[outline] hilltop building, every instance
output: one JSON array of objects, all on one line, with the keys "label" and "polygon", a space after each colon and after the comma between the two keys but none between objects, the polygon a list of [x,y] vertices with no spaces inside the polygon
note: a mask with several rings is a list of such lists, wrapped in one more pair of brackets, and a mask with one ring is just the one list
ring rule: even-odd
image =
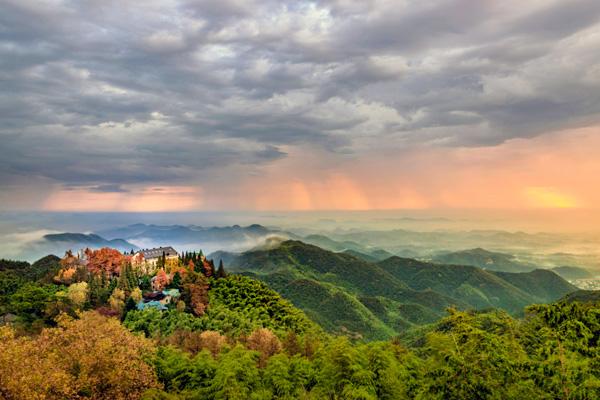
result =
[{"label": "hilltop building", "polygon": [[133,266],[141,267],[145,271],[143,272],[149,273],[156,270],[157,265],[164,255],[165,260],[165,264],[178,263],[179,257],[178,253],[174,248],[169,246],[170,247],[161,247],[149,249],[144,249],[137,252],[133,255],[131,261]]}]

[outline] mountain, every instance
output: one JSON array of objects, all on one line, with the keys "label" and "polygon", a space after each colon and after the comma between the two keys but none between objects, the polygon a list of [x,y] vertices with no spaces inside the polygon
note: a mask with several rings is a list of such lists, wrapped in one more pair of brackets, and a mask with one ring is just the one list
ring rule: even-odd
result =
[{"label": "mountain", "polygon": [[[519,252],[524,252],[530,255],[535,254],[537,258],[530,260],[539,265],[545,263],[556,265],[588,265],[572,261],[573,258],[580,259],[581,257],[570,257],[568,261],[554,262],[558,256],[554,254],[558,249],[570,248],[574,245],[581,245],[582,241],[589,241],[589,237],[582,235],[571,235],[548,233],[511,232],[496,230],[480,230],[458,231],[441,230],[429,231],[415,231],[403,229],[395,229],[391,230],[341,230],[328,232],[327,236],[336,241],[351,241],[364,246],[371,246],[384,249],[396,255],[421,258],[434,256],[439,253],[453,252],[476,247],[489,248],[511,254]],[[514,270],[509,272],[527,272]],[[533,267],[528,270],[536,269]]]},{"label": "mountain", "polygon": [[377,265],[348,254],[331,252],[299,241],[285,241],[277,248],[266,250],[249,251],[241,254],[225,266],[227,270],[246,274],[264,281],[303,310],[314,320],[332,332],[349,332],[368,338],[383,338],[392,336],[399,330],[418,324],[432,322],[441,316],[447,307],[455,305],[466,307],[467,304],[444,295],[430,291],[419,292],[412,289]]},{"label": "mountain", "polygon": [[[43,280],[41,281],[50,282],[52,277],[54,276],[60,267],[59,264],[60,258],[54,255],[50,255],[43,257],[31,264],[25,261],[16,261],[0,259],[0,279],[3,277],[17,277],[23,279],[34,281]],[[4,287],[0,292],[4,292],[7,287]]]},{"label": "mountain", "polygon": [[[109,247],[128,252],[133,249],[134,250],[138,249],[137,246],[123,239],[116,239],[108,240],[98,235],[94,234],[70,233],[62,233],[58,234],[50,234],[43,236],[42,240],[48,243],[54,244],[58,247],[63,248],[62,252],[69,249],[76,250],[88,247],[91,248],[96,248]],[[56,253],[61,254],[61,251]]]},{"label": "mountain", "polygon": [[560,300],[569,303],[575,302],[586,303],[600,303],[600,290],[578,290],[568,294]]},{"label": "mountain", "polygon": [[98,232],[98,235],[109,238],[121,238],[134,243],[141,247],[153,247],[170,245],[181,251],[202,249],[207,252],[220,250],[237,251],[247,250],[261,243],[271,236],[279,236],[287,238],[296,238],[294,234],[274,228],[269,228],[256,224],[243,227],[238,225],[222,227],[205,227],[193,225],[158,225],[134,224],[127,226],[110,229]]},{"label": "mountain", "polygon": [[28,243],[21,251],[18,258],[26,259],[31,261],[49,254],[61,256],[68,250],[77,251],[81,249],[90,248],[95,249],[105,247],[115,248],[123,252],[128,252],[132,250],[137,250],[139,246],[122,239],[118,239],[108,240],[96,234],[70,233],[60,233],[56,234],[49,234],[45,235],[39,239]]},{"label": "mountain", "polygon": [[[537,290],[536,282],[527,281],[526,287],[518,287],[504,277],[499,276],[492,272],[473,266],[451,265],[442,265],[397,257],[393,257],[378,263],[381,267],[416,290],[422,290],[429,289],[463,301],[467,303],[474,308],[479,309],[492,307],[505,309],[510,312],[518,312],[526,305],[538,302],[545,302],[558,299],[566,293],[560,285],[555,297],[549,296],[538,296],[532,295],[530,289],[535,289],[536,294],[544,290]],[[576,290],[560,277],[550,272],[554,276],[572,290]],[[512,277],[519,274],[504,273],[506,277]]]},{"label": "mountain", "polygon": [[569,280],[584,279],[594,278],[595,274],[588,270],[583,268],[571,266],[561,266],[550,269],[565,279]]},{"label": "mountain", "polygon": [[379,261],[394,255],[394,254],[382,249],[370,246],[365,246],[353,241],[336,241],[324,235],[312,234],[299,239],[306,243],[315,245],[324,249],[336,252],[342,252],[353,255],[368,261]]},{"label": "mountain", "polygon": [[371,255],[360,252],[355,250],[349,249],[342,251],[341,253],[353,256],[354,257],[370,262],[374,262],[381,261],[375,257]]},{"label": "mountain", "polygon": [[207,254],[206,256],[208,259],[212,259],[215,263],[215,265],[218,265],[221,260],[225,265],[229,265],[236,260],[236,258],[240,256],[240,253],[229,252],[220,250]]},{"label": "mountain", "polygon": [[[446,307],[453,306],[463,309],[502,308],[512,313],[520,312],[525,305],[554,300],[575,289],[556,274],[546,270],[552,277],[543,275],[544,281],[539,286],[535,279],[538,275],[525,276],[524,283],[517,285],[510,283],[519,279],[511,273],[505,277],[473,266],[442,265],[394,256],[378,263],[371,262],[351,254],[333,252],[298,241],[283,241],[279,247],[245,252],[238,255],[227,254],[230,261],[226,266],[226,270],[242,273],[264,281],[280,293],[326,329],[333,332],[351,332],[370,339],[385,338],[405,329],[432,322],[444,314]],[[557,293],[550,293],[554,287]]]},{"label": "mountain", "polygon": [[492,271],[492,273],[532,296],[534,296],[542,302],[552,302],[567,294],[577,290],[577,288],[569,283],[553,271],[540,269],[524,273],[512,273]]},{"label": "mountain", "polygon": [[474,266],[488,270],[507,272],[527,272],[535,269],[535,266],[519,262],[514,255],[490,251],[480,248],[465,250],[441,254],[433,257],[433,261],[444,264],[469,265]]}]

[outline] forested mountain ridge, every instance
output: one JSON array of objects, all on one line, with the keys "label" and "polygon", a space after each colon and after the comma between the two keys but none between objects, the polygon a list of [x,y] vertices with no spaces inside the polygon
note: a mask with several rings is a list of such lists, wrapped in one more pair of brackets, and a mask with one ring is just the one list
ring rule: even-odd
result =
[{"label": "forested mountain ridge", "polygon": [[506,272],[528,272],[536,268],[536,266],[526,263],[518,261],[514,255],[505,253],[489,251],[482,248],[477,248],[466,250],[439,254],[433,257],[433,261],[443,264],[468,265],[482,268],[488,270]]},{"label": "forested mountain ridge", "polygon": [[549,271],[542,271],[541,275],[547,279],[539,283],[530,275],[511,274],[502,276],[471,266],[442,265],[394,256],[375,264],[347,253],[336,253],[298,241],[283,241],[280,246],[272,249],[251,251],[227,257],[230,269],[263,280],[331,332],[350,331],[367,338],[385,338],[407,328],[432,322],[444,314],[446,307],[453,306],[464,309],[502,308],[512,313],[519,313],[525,305],[556,300],[576,289],[557,275]]},{"label": "forested mountain ridge", "polygon": [[559,275],[565,279],[570,280],[593,278],[595,274],[589,270],[584,268],[572,266],[562,266],[558,267],[553,267],[551,270]]},{"label": "forested mountain ridge", "polygon": [[[456,266],[448,266],[448,271],[414,260],[394,257],[376,265],[350,255],[333,253],[292,240],[273,248],[240,255],[247,273],[286,289],[288,299],[297,289],[302,308],[316,313],[325,328],[342,334],[336,337],[323,332],[298,309],[265,284],[245,276],[229,274],[198,252],[181,254],[177,263],[159,259],[157,272],[148,273],[131,263],[132,258],[111,248],[85,252],[85,264],[68,252],[61,260],[51,255],[32,264],[10,261],[0,261],[0,310],[0,398],[23,400],[38,398],[164,400],[329,399],[487,399],[558,398],[597,399],[600,388],[600,306],[596,292],[577,292],[556,304],[528,306],[525,319],[517,320],[500,310],[462,311],[449,307],[438,320],[433,315],[438,300],[448,298],[432,290],[416,291],[409,286],[425,285],[422,277],[455,270]],[[397,336],[392,323],[402,321],[389,310],[400,312],[415,323],[430,322],[419,330],[413,330],[411,340],[360,341],[359,329],[330,329],[326,319],[353,323],[348,327],[377,328],[382,335]],[[370,290],[388,293],[376,282],[362,283],[344,272],[358,273],[360,278],[388,279],[398,291],[393,298],[364,294]],[[461,267],[457,275],[436,289],[452,292],[469,268]],[[484,279],[491,285],[503,279],[483,270],[469,285]],[[166,295],[175,299],[162,305],[155,300]]]},{"label": "forested mountain ridge", "polygon": [[448,265],[437,264],[396,257],[392,257],[379,263],[380,266],[415,289],[422,290],[427,288],[462,299],[477,308],[496,307],[502,308],[512,312],[522,309],[525,305],[540,302],[551,302],[576,289],[575,287],[550,270],[538,270],[521,273],[515,273],[488,271],[474,266]]},{"label": "forested mountain ridge", "polygon": [[132,250],[137,250],[138,246],[122,238],[108,239],[96,234],[90,234],[65,232],[63,233],[57,233],[47,234],[36,240],[29,243],[19,252],[18,257],[24,259],[32,261],[42,257],[48,254],[55,254],[60,255],[70,249],[84,249],[86,248],[97,249],[105,247],[113,248],[123,252],[129,252]]}]

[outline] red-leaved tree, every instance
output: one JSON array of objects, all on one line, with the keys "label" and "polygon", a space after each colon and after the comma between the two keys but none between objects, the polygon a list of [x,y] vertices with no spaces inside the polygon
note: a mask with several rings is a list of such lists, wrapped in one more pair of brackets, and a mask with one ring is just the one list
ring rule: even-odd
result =
[{"label": "red-leaved tree", "polygon": [[86,249],[85,254],[87,258],[87,267],[90,272],[96,274],[104,274],[109,277],[119,275],[122,266],[129,261],[129,256],[124,255],[116,249],[107,248],[103,248],[98,250],[94,250]]}]

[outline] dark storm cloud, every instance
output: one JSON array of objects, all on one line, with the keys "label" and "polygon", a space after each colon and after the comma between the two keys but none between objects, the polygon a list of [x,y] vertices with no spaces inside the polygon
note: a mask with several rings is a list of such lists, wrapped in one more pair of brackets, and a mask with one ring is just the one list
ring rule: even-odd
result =
[{"label": "dark storm cloud", "polygon": [[286,156],[286,147],[311,146],[329,150],[332,164],[337,156],[422,144],[452,146],[494,145],[516,137],[531,137],[548,131],[597,123],[600,110],[600,3],[594,0],[522,2],[468,0],[412,1],[320,1],[315,3],[271,1],[147,1],[58,1],[8,0],[0,3],[0,139],[2,143],[0,186],[18,177],[46,178],[66,186],[84,186],[96,191],[121,192],[130,184],[157,182],[230,181]]}]

